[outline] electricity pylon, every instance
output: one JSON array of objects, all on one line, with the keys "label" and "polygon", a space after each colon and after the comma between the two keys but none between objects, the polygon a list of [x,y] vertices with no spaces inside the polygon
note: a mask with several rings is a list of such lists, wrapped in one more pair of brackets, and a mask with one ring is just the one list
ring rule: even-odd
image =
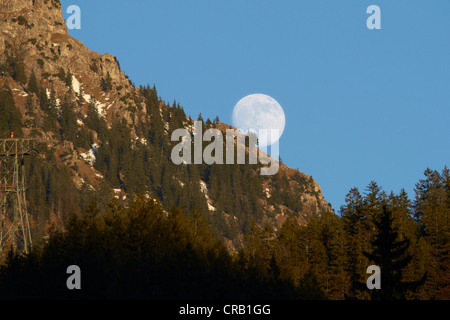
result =
[{"label": "electricity pylon", "polygon": [[1,218],[0,239],[0,254],[6,249],[12,246],[17,250],[24,253],[28,253],[31,249],[32,243],[30,227],[26,204],[25,189],[25,173],[24,156],[29,154],[34,148],[34,139],[29,139],[12,138],[10,139],[0,139],[0,214]]}]

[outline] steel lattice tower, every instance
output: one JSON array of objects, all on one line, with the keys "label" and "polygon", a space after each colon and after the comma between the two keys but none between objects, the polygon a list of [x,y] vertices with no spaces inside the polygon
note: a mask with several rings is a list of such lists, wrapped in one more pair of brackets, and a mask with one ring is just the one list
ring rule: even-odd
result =
[{"label": "steel lattice tower", "polygon": [[0,253],[11,246],[23,253],[28,253],[32,244],[31,234],[27,210],[25,192],[25,173],[24,156],[29,154],[30,150],[34,150],[34,139],[14,139],[0,139],[0,216],[1,220],[0,239]]}]

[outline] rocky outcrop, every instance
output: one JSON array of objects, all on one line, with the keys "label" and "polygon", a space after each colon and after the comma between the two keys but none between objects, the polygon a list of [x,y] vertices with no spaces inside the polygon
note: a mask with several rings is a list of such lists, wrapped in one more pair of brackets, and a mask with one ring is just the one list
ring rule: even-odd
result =
[{"label": "rocky outcrop", "polygon": [[[87,105],[90,101],[90,96],[94,96],[102,115],[111,119],[119,112],[121,116],[126,118],[129,122],[133,122],[133,116],[127,109],[132,102],[122,97],[128,93],[136,91],[131,82],[120,68],[118,61],[114,56],[108,53],[100,54],[89,49],[82,43],[69,35],[62,14],[60,1],[50,0],[4,1],[0,8],[0,28],[1,32],[0,53],[9,48],[22,57],[29,74],[32,70],[49,86],[54,88],[58,96],[62,96],[69,89],[57,76],[61,69],[67,74],[72,74],[74,78],[73,84],[74,90]],[[102,91],[101,83],[107,83],[108,89]],[[81,112],[86,113],[86,107]]]},{"label": "rocky outcrop", "polygon": [[[131,130],[133,140],[146,144],[146,137],[139,133],[136,124],[146,117],[146,110],[143,96],[139,89],[135,87],[122,70],[116,58],[110,53],[101,54],[91,50],[82,43],[69,35],[61,10],[61,3],[57,0],[0,0],[0,52],[4,53],[0,59],[0,63],[4,63],[8,56],[20,57],[27,80],[34,71],[41,86],[47,89],[47,94],[54,90],[55,96],[60,102],[67,94],[75,102],[77,123],[82,129],[89,105],[94,105],[100,117],[104,118],[109,126],[116,119],[125,120]],[[22,113],[25,120],[37,123],[36,127],[24,126],[25,136],[38,131],[37,140],[46,144],[49,149],[53,149],[60,165],[70,168],[75,185],[79,188],[86,184],[93,190],[102,186],[103,175],[94,168],[95,151],[83,149],[74,150],[73,143],[56,139],[53,133],[44,131],[39,127],[41,123],[39,119],[43,117],[42,110],[36,107],[35,118],[30,120],[25,106],[29,95],[36,101],[34,94],[28,91],[27,81],[15,81],[12,74],[3,73],[0,77],[0,88],[5,82],[12,88],[16,104]],[[300,213],[284,205],[274,207],[270,198],[277,192],[274,180],[268,179],[263,191],[265,196],[258,200],[268,209],[267,222],[274,223],[275,230],[281,227],[289,214],[297,214],[299,223],[306,224],[310,217],[329,209],[329,205],[324,199],[319,185],[310,177],[281,163],[279,173],[286,176],[289,181],[289,187],[303,205]],[[207,195],[207,185],[203,191],[211,212],[216,205]],[[223,130],[231,127],[221,123],[218,127]],[[97,132],[91,132],[98,146]],[[109,192],[115,194],[113,190],[114,185]]]}]

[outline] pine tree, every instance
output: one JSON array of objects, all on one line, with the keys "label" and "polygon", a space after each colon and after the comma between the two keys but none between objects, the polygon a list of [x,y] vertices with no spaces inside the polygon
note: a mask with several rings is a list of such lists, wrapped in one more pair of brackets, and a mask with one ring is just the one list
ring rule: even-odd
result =
[{"label": "pine tree", "polygon": [[328,259],[328,264],[327,269],[324,275],[326,285],[325,292],[329,298],[335,300],[337,299],[342,300],[348,298],[351,294],[350,290],[352,285],[350,274],[348,267],[349,263],[347,254],[348,246],[348,239],[344,230],[343,220],[330,211],[327,211],[320,216],[319,221],[321,232],[321,239],[324,246],[325,246]]},{"label": "pine tree", "polygon": [[4,86],[0,90],[0,136],[4,138],[9,138],[13,131],[16,137],[22,136],[22,115],[17,107],[16,107],[11,88],[5,82]]},{"label": "pine tree", "polygon": [[299,224],[296,217],[294,215],[290,215],[283,225],[279,233],[278,240],[278,244],[280,248],[279,253],[277,257],[279,262],[278,263],[281,269],[281,277],[287,280],[289,280],[297,286],[300,284],[300,280],[304,277],[308,269],[308,265],[306,263],[307,258],[306,253],[302,248],[299,241],[300,233],[302,228]]},{"label": "pine tree", "polygon": [[359,290],[359,283],[366,277],[365,273],[368,263],[368,259],[363,255],[364,250],[368,250],[369,243],[368,232],[370,228],[368,219],[364,211],[364,199],[357,188],[352,188],[346,196],[346,204],[341,209],[341,215],[346,233],[348,238],[348,248],[347,252],[348,262],[348,269],[352,282],[353,297],[362,298],[365,296],[365,292]]},{"label": "pine tree", "polygon": [[368,220],[372,221],[376,220],[382,205],[385,200],[386,196],[385,194],[375,181],[371,181],[366,189],[364,200],[364,208],[365,214]]},{"label": "pine tree", "polygon": [[[60,115],[58,119],[61,126],[61,139],[64,140],[73,141],[76,145],[80,145],[77,136],[77,130],[78,128],[76,120],[76,116],[74,110],[75,106],[73,102],[71,102],[69,96],[66,95],[63,102],[60,106]],[[85,143],[82,147],[86,147]]]},{"label": "pine tree", "polygon": [[416,196],[414,203],[414,216],[420,228],[421,234],[431,247],[431,256],[428,263],[428,277],[426,285],[429,294],[434,297],[438,296],[441,290],[448,290],[449,283],[440,279],[445,279],[448,272],[446,267],[450,258],[449,248],[450,244],[450,221],[449,217],[450,209],[448,197],[449,193],[449,173],[447,168],[444,168],[442,175],[437,171],[429,169],[425,171],[425,179],[421,179],[415,188]]},{"label": "pine tree", "polygon": [[395,299],[405,299],[407,290],[414,290],[422,284],[425,278],[421,281],[413,282],[405,282],[403,279],[403,271],[412,260],[412,256],[407,253],[409,245],[409,239],[399,240],[398,230],[394,225],[394,220],[392,215],[392,211],[384,205],[379,219],[375,222],[376,230],[376,234],[372,244],[373,252],[364,252],[365,255],[381,269],[381,290],[372,290],[372,299],[394,300]]},{"label": "pine tree", "polygon": [[263,227],[259,227],[254,221],[251,227],[251,231],[245,234],[245,245],[249,261],[250,267],[256,270],[258,274],[259,274],[266,279],[268,279],[270,275],[270,268],[271,270],[270,262],[274,256],[274,252],[275,248],[273,238],[274,240],[274,232],[271,226],[267,224]]},{"label": "pine tree", "polygon": [[64,80],[66,85],[70,88],[72,89],[72,74],[69,69],[67,72]]}]

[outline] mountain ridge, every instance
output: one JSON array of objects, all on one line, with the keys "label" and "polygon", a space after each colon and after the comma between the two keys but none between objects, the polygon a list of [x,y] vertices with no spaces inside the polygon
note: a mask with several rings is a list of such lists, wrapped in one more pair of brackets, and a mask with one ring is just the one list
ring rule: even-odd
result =
[{"label": "mountain ridge", "polygon": [[[106,195],[124,202],[139,190],[158,196],[168,209],[175,204],[189,210],[196,206],[204,211],[212,225],[226,240],[231,251],[241,246],[253,220],[260,226],[269,223],[276,233],[289,215],[295,215],[301,225],[313,218],[332,208],[323,197],[321,188],[313,178],[280,162],[279,173],[272,177],[258,177],[257,168],[245,165],[234,168],[201,165],[197,167],[176,167],[169,162],[170,144],[170,132],[176,128],[191,126],[193,120],[186,116],[183,107],[175,102],[172,106],[162,101],[154,87],[136,87],[121,68],[118,59],[109,53],[101,54],[90,50],[80,41],[69,35],[62,13],[60,1],[54,0],[29,0],[18,2],[2,0],[0,4],[0,50],[3,54],[1,64],[0,88],[10,87],[16,108],[21,112],[22,123],[15,136],[34,137],[43,150],[40,160],[57,166],[61,172],[53,175],[67,175],[81,196],[73,196],[74,211],[82,211],[91,192],[96,194],[95,199],[105,198],[102,203],[107,204]],[[50,208],[50,216],[40,219],[56,222],[60,225],[67,219],[57,205],[67,199],[61,195],[45,204]],[[208,119],[204,124],[217,128],[223,132],[232,126]],[[39,213],[31,213],[35,229],[44,228],[38,225]],[[56,187],[47,187],[46,197],[51,198]],[[2,129],[4,137],[15,127]],[[43,193],[34,195],[37,200]],[[237,212],[250,213],[239,216]]]}]

